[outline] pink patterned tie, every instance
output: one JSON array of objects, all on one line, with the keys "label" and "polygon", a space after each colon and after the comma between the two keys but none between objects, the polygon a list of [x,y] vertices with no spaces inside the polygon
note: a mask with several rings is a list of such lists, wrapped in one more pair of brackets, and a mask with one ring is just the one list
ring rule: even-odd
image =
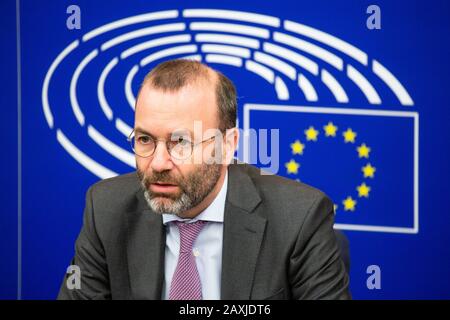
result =
[{"label": "pink patterned tie", "polygon": [[193,245],[199,233],[205,224],[205,221],[195,221],[197,222],[190,223],[176,222],[180,233],[180,248],[178,261],[172,280],[169,295],[169,300],[202,300],[202,292],[201,283],[195,260],[193,253]]}]

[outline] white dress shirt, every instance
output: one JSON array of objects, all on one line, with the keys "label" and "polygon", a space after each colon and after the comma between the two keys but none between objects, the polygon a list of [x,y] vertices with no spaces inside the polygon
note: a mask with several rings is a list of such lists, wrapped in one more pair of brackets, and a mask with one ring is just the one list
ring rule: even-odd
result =
[{"label": "white dress shirt", "polygon": [[224,211],[228,182],[228,173],[226,173],[224,182],[218,194],[211,204],[202,212],[193,219],[184,219],[172,214],[163,214],[163,222],[166,227],[165,268],[165,276],[162,294],[162,299],[168,300],[172,278],[178,262],[180,243],[180,237],[178,227],[171,221],[183,221],[190,223],[200,220],[207,221],[207,223],[200,232],[193,246],[193,251],[202,286],[202,295],[204,300],[220,300],[221,282],[222,258],[223,232]]}]

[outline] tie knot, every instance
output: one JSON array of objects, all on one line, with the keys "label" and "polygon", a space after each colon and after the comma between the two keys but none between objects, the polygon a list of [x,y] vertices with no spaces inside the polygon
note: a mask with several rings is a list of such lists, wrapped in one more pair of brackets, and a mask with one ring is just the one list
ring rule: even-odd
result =
[{"label": "tie knot", "polygon": [[175,223],[178,227],[180,235],[180,252],[191,252],[193,245],[201,230],[207,222],[203,221],[198,221],[191,223],[186,223],[178,221]]}]

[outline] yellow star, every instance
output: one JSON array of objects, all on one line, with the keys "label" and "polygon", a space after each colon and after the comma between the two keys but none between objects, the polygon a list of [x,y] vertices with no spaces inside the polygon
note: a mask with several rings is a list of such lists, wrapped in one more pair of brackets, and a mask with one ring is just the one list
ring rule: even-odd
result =
[{"label": "yellow star", "polygon": [[365,145],[367,144],[363,143],[361,146],[357,147],[357,150],[359,158],[369,158],[369,154],[371,150],[371,148]]},{"label": "yellow star", "polygon": [[358,196],[360,197],[364,197],[368,198],[369,197],[369,193],[371,189],[372,188],[368,186],[364,183],[360,184],[362,185],[357,186]]},{"label": "yellow star", "polygon": [[294,141],[296,142],[290,144],[291,150],[292,148],[292,152],[295,156],[295,154],[299,154],[302,155],[305,147],[304,143],[303,145],[299,140]]},{"label": "yellow star", "polygon": [[317,141],[317,137],[319,133],[319,131],[315,130],[316,129],[312,126],[311,126],[306,130],[304,131],[306,136],[307,141]]},{"label": "yellow star", "polygon": [[353,129],[349,128],[344,132],[343,133],[345,143],[352,142],[350,143],[354,143],[357,135],[357,133],[351,130]]},{"label": "yellow star", "polygon": [[334,207],[334,213],[335,215],[337,210],[338,206],[338,205],[335,204],[333,205]]},{"label": "yellow star", "polygon": [[298,173],[298,169],[300,166],[301,165],[294,160],[292,158],[290,161],[285,164],[285,165],[287,169],[287,173],[290,174],[296,174]]},{"label": "yellow star", "polygon": [[365,178],[369,177],[372,178],[374,177],[374,174],[376,170],[375,166],[374,168],[369,162],[366,166],[362,167],[362,170]]},{"label": "yellow star", "polygon": [[333,124],[332,122],[328,122],[328,124],[327,125],[323,127],[325,132],[325,135],[328,137],[332,136],[333,138],[334,136],[335,138],[338,127]]},{"label": "yellow star", "polygon": [[356,206],[357,201],[352,199],[349,195],[345,200],[342,201],[342,202],[344,206],[344,210],[347,211],[354,211]]}]

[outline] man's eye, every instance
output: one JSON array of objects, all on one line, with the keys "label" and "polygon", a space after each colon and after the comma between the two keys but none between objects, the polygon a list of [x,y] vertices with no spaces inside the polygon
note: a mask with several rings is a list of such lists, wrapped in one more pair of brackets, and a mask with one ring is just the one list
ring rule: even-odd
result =
[{"label": "man's eye", "polygon": [[176,144],[183,146],[187,146],[191,144],[191,142],[187,139],[183,137],[179,137],[176,142],[178,143]]},{"label": "man's eye", "polygon": [[142,144],[147,144],[151,142],[151,138],[147,136],[139,136],[138,138],[137,136],[137,141]]}]

